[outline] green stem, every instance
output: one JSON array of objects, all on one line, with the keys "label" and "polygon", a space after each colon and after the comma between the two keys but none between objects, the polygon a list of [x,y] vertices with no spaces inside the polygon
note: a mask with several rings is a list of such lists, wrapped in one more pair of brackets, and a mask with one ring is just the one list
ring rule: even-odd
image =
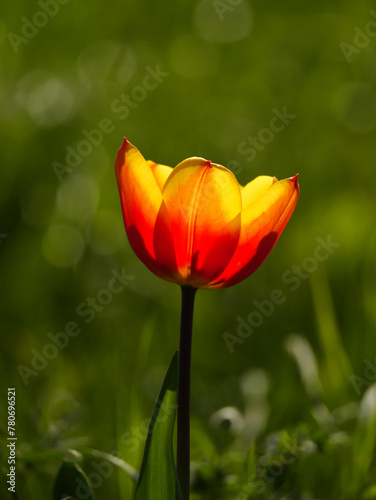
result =
[{"label": "green stem", "polygon": [[190,389],[191,355],[192,333],[194,301],[196,289],[182,285],[182,298],[181,321],[180,337],[179,358],[178,406],[177,413],[177,471],[183,500],[189,500],[190,488]]}]

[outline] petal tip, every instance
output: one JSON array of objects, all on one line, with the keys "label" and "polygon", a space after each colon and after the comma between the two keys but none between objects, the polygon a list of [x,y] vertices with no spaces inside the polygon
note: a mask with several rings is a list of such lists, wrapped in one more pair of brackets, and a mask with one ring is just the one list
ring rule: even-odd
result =
[{"label": "petal tip", "polygon": [[294,190],[297,194],[299,197],[300,191],[300,187],[298,183],[298,178],[299,174],[296,174],[296,175],[290,178],[290,179],[293,183],[294,187]]},{"label": "petal tip", "polygon": [[120,151],[126,148],[128,144],[130,144],[126,137],[124,137],[123,142],[120,148],[119,147],[119,151]]},{"label": "petal tip", "polygon": [[293,183],[295,188],[298,187],[299,187],[298,180],[299,174],[295,174],[297,175],[287,178],[286,179],[286,180],[292,183]]},{"label": "petal tip", "polygon": [[130,142],[124,137],[123,143],[120,147],[118,151],[115,163],[115,166],[116,172],[120,172],[121,169],[125,161],[125,157],[128,152],[130,147],[132,146]]}]

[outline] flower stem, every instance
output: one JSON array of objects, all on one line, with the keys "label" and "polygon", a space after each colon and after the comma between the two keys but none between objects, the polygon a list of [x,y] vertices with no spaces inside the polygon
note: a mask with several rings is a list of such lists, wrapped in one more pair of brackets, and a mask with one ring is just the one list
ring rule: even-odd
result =
[{"label": "flower stem", "polygon": [[196,289],[188,286],[182,286],[182,299],[179,360],[178,402],[177,417],[177,471],[183,500],[189,500],[190,488],[190,389],[191,355],[192,333],[194,301]]}]

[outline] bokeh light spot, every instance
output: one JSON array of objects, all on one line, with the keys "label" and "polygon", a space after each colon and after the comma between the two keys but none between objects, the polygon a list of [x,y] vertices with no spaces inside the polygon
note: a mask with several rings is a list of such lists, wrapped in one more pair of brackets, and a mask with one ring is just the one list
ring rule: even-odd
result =
[{"label": "bokeh light spot", "polygon": [[70,90],[63,82],[56,78],[50,78],[39,85],[31,91],[28,101],[28,112],[35,123],[39,126],[49,128],[65,122],[71,115],[73,108],[74,99]]},{"label": "bokeh light spot", "polygon": [[211,0],[203,0],[197,5],[194,18],[195,25],[199,33],[204,37],[214,42],[223,43],[230,43],[238,41],[245,38],[250,35],[252,28],[253,14],[248,4],[245,0],[229,2],[224,1],[218,2]]},{"label": "bokeh light spot", "polygon": [[133,50],[116,41],[106,40],[96,42],[90,45],[83,50],[79,56],[77,62],[77,69],[80,80],[87,88],[99,88],[107,81],[124,85],[128,82],[135,72],[137,67],[137,59]]},{"label": "bokeh light spot", "polygon": [[95,213],[99,202],[100,194],[97,183],[91,178],[87,176],[74,174],[66,178],[58,190],[56,200],[57,209],[67,217],[76,220],[81,221],[89,215]]}]

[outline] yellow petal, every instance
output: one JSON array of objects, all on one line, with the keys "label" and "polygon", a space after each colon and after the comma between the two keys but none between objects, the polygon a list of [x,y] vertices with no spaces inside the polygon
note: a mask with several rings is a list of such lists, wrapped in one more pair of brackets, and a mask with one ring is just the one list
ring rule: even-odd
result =
[{"label": "yellow petal", "polygon": [[151,169],[154,176],[161,191],[168,177],[173,170],[171,167],[155,163],[155,162],[151,161],[147,161],[147,163]]},{"label": "yellow petal", "polygon": [[241,189],[242,201],[242,210],[243,210],[254,201],[259,197],[273,184],[277,181],[276,177],[266,176],[258,176]]}]

